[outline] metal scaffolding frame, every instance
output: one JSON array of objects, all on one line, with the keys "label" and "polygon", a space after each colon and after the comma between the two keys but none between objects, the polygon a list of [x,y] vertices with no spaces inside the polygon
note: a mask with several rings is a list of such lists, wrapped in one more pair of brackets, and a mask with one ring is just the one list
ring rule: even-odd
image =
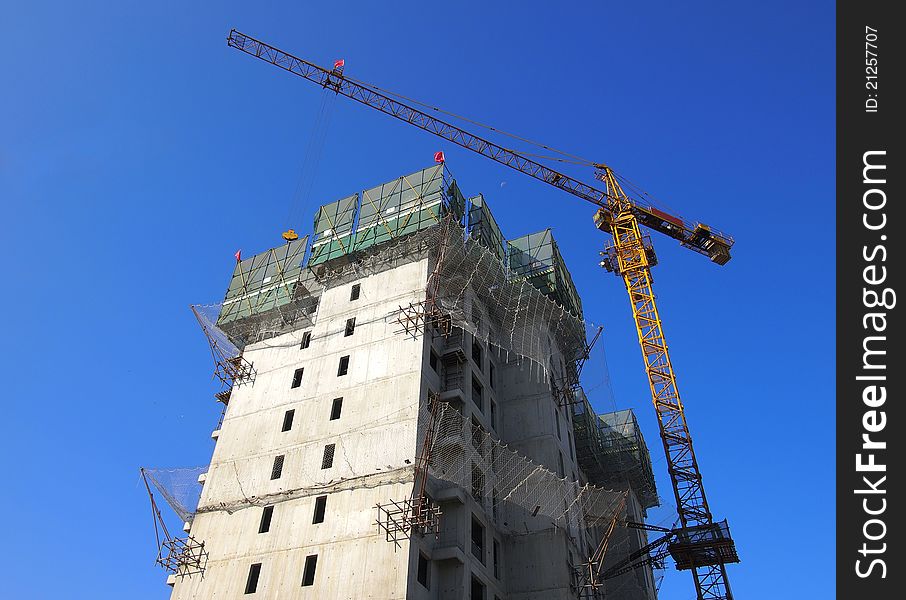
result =
[{"label": "metal scaffolding frame", "polygon": [[421,451],[415,461],[413,488],[410,498],[403,501],[390,500],[388,504],[376,504],[378,516],[376,523],[380,530],[384,532],[386,541],[391,541],[399,548],[399,539],[408,539],[414,534],[424,535],[433,534],[436,538],[440,532],[440,518],[442,514],[439,504],[429,497],[427,493],[428,470],[441,407],[441,403],[436,393],[427,397],[429,415],[425,424]]},{"label": "metal scaffolding frame", "polygon": [[158,552],[155,562],[168,572],[182,577],[196,574],[204,574],[208,559],[208,554],[203,541],[199,541],[190,535],[181,538],[171,536],[157,505],[144,468],[140,472],[148,494],[151,507]]},{"label": "metal scaffolding frame", "polygon": [[632,409],[599,415],[595,413],[583,392],[579,390],[577,397],[580,401],[572,405],[576,454],[579,465],[593,483],[604,485],[625,482],[631,486],[643,508],[647,509],[659,505],[659,500],[649,452]]}]

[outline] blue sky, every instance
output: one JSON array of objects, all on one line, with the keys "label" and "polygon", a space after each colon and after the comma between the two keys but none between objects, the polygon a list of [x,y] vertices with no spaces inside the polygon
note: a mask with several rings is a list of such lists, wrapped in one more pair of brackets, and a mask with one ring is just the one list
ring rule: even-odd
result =
[{"label": "blue sky", "polygon": [[[625,292],[619,280],[596,267],[597,253],[608,240],[591,225],[591,205],[342,98],[335,105],[308,196],[295,192],[321,99],[318,88],[228,48],[224,39],[232,26],[323,65],[343,56],[348,74],[610,165],[687,217],[704,221],[735,236],[734,259],[723,269],[663,238],[655,239],[660,263],[653,275],[710,502],[716,515],[729,518],[743,562],[729,569],[737,598],[819,598],[832,596],[834,404],[834,4],[826,2],[578,3],[286,3],[17,3],[0,1],[5,41],[0,63],[5,84],[0,99],[0,241],[5,259],[2,363],[5,376],[0,462],[7,492],[0,497],[7,524],[0,556],[15,569],[4,585],[7,598],[167,599],[163,573],[154,567],[152,522],[137,470],[140,465],[197,465],[209,460],[218,409],[212,395],[210,356],[187,305],[221,299],[239,247],[249,254],[277,244],[287,225],[308,232],[314,206],[430,164],[439,148],[467,194],[484,192],[505,232],[512,236],[552,226],[575,279],[589,319],[607,326],[604,342],[617,403],[637,410],[655,458],[661,458],[657,432]],[[688,573],[667,572],[661,597],[682,600],[695,597]],[[655,462],[662,496],[670,496],[662,459]],[[305,219],[286,223],[292,209]],[[603,411],[603,394],[591,395]],[[792,539],[809,542],[805,553]]]}]

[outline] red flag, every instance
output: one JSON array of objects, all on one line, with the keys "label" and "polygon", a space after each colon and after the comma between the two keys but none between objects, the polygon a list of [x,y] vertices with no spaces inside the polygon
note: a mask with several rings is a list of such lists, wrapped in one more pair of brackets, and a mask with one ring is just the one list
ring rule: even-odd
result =
[{"label": "red flag", "polygon": [[236,261],[239,262],[241,261],[241,250],[242,249],[238,250],[237,251],[234,256],[235,256]]},{"label": "red flag", "polygon": [[444,163],[445,159],[443,151],[439,151],[435,153],[434,158],[435,162],[440,163]]},{"label": "red flag", "polygon": [[343,59],[336,59],[334,63],[334,70],[339,70],[343,68],[345,64],[345,60]]}]

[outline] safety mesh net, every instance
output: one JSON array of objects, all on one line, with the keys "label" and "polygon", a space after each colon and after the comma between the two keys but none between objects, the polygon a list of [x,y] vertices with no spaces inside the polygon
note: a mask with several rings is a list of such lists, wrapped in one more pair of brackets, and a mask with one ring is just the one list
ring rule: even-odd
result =
[{"label": "safety mesh net", "polygon": [[559,475],[494,439],[488,432],[462,416],[452,405],[446,404],[441,411],[430,455],[430,474],[439,481],[452,484],[469,492],[490,514],[497,515],[503,506],[510,512],[515,508],[518,516],[546,517],[562,528],[598,527],[615,519],[624,495],[622,491],[605,489],[575,481]]},{"label": "safety mesh net", "polygon": [[[524,278],[512,276],[493,252],[474,239],[464,236],[461,228],[452,220],[433,230],[436,268],[428,285],[441,309],[450,315],[453,323],[488,343],[508,352],[532,360],[547,371],[553,353],[558,349],[567,362],[575,360],[585,350],[586,330],[583,320],[544,294]],[[556,341],[556,348],[552,347],[551,340]]]},{"label": "safety mesh net", "polygon": [[239,355],[240,349],[230,338],[224,330],[217,326],[217,322],[223,307],[222,303],[205,305],[197,304],[190,307],[208,340],[216,360],[228,359]]},{"label": "safety mesh net", "polygon": [[197,509],[203,488],[198,477],[207,472],[208,467],[184,467],[182,468],[144,468],[143,472],[156,490],[163,496],[167,503],[184,522],[191,522]]},{"label": "safety mesh net", "polygon": [[[425,434],[432,416],[426,401],[419,409],[389,414],[347,432],[335,440],[332,455],[337,470],[324,471],[320,461],[311,460],[313,452],[319,457],[323,446],[302,443],[284,450],[282,464],[291,465],[299,485],[267,494],[252,493],[272,471],[273,454],[215,462],[209,467],[162,469],[145,469],[148,478],[182,520],[190,522],[196,513],[220,511],[232,512],[253,506],[262,506],[328,492],[412,482],[414,477],[415,448],[389,442],[399,431],[380,426],[388,422],[417,424],[419,452],[423,451]],[[428,447],[430,479],[438,490],[455,485],[470,494],[493,515],[505,509],[515,516],[547,517],[558,526],[571,529],[599,527],[617,518],[624,492],[580,483],[561,476],[503,444],[462,416],[452,405],[443,402],[436,416],[433,439]],[[205,473],[206,497],[218,498],[218,502],[199,505],[203,487],[198,478]]]}]

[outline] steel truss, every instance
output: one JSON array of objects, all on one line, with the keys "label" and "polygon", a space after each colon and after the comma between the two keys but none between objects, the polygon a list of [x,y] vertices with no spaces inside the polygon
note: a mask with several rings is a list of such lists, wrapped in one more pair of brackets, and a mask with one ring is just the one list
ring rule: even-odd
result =
[{"label": "steel truss", "polygon": [[162,542],[156,563],[167,571],[182,576],[205,572],[208,556],[204,542],[200,542],[190,535],[184,538],[171,538]]},{"label": "steel truss", "polygon": [[429,298],[421,302],[410,302],[408,306],[399,306],[397,321],[402,328],[394,333],[403,333],[411,337],[416,337],[429,329],[444,337],[449,336],[452,331],[452,319],[449,314],[441,310],[433,298]]},{"label": "steel truss", "polygon": [[386,541],[393,542],[398,548],[400,545],[399,540],[409,539],[413,534],[438,536],[440,532],[440,518],[442,513],[439,505],[428,498],[423,497],[398,501],[390,500],[388,504],[377,504],[376,507],[378,515],[376,523],[385,536]]},{"label": "steel truss", "polygon": [[[599,214],[598,221],[610,230],[614,240],[613,250],[617,258],[616,273],[622,277],[630,298],[635,322],[667,461],[682,529],[713,525],[713,521],[704,490],[673,368],[665,339],[652,285],[650,263],[638,222],[628,200],[613,202],[610,211],[611,218]],[[712,564],[692,561],[688,568],[692,570],[698,598],[704,600],[730,600],[732,597],[723,561]],[[606,168],[597,175],[617,198],[623,198],[624,194],[612,171]],[[709,552],[699,552],[696,556],[700,558],[707,556]],[[720,560],[721,552],[709,553]]]},{"label": "steel truss", "polygon": [[239,386],[248,383],[253,385],[256,375],[256,371],[251,363],[239,354],[238,356],[227,358],[222,358],[216,361],[215,375],[226,387]]}]

